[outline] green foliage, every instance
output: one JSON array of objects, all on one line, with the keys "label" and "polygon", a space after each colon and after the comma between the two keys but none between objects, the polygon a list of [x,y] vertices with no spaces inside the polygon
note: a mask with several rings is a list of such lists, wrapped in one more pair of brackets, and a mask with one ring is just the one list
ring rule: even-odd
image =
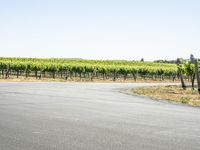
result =
[{"label": "green foliage", "polygon": [[189,62],[184,62],[182,68],[183,73],[187,76],[192,76],[195,72],[194,64],[192,64]]},{"label": "green foliage", "polygon": [[[158,63],[148,62],[129,61],[117,60],[113,61],[109,60],[87,60],[65,59],[46,59],[26,58],[0,58],[0,70],[3,70],[8,68],[9,67],[14,71],[39,71],[44,72],[44,71],[53,73],[58,72],[66,71],[80,73],[93,73],[110,74],[108,73],[115,74],[120,74],[125,75],[129,74],[150,75],[163,75],[167,76],[176,75],[177,73],[177,68],[175,64]],[[184,68],[190,73],[191,73],[191,65],[186,64]]]}]

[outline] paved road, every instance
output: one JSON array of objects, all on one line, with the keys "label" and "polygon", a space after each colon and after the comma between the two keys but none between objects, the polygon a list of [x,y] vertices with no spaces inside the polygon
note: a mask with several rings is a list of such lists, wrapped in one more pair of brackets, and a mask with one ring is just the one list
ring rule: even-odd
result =
[{"label": "paved road", "polygon": [[200,109],[181,105],[170,104],[165,102],[154,101],[147,98],[138,97],[119,92],[125,89],[145,85],[143,84],[119,84],[67,83],[0,83],[0,150],[200,150]]}]

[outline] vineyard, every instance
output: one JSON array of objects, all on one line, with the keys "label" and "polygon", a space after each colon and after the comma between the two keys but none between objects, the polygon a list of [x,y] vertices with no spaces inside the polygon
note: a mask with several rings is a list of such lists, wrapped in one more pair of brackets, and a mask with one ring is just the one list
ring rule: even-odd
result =
[{"label": "vineyard", "polygon": [[0,78],[6,79],[12,77],[24,77],[26,78],[31,77],[35,77],[36,79],[47,78],[61,78],[67,80],[72,80],[76,78],[94,80],[92,79],[112,80],[114,81],[118,79],[122,79],[124,80],[128,79],[132,79],[136,81],[139,78],[157,80],[163,80],[167,79],[174,80],[177,78],[177,68],[175,64],[170,64],[147,62],[128,61],[106,60],[93,60],[71,59],[48,59],[26,58],[0,58]]}]

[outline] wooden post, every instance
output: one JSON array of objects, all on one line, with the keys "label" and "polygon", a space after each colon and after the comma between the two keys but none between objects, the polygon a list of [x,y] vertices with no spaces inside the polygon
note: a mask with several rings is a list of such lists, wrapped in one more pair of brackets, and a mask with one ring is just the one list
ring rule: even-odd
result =
[{"label": "wooden post", "polygon": [[8,65],[6,72],[5,80],[6,79],[9,77],[10,68],[10,65]]},{"label": "wooden post", "polygon": [[181,82],[182,87],[185,91],[186,90],[186,86],[183,79],[182,72],[180,66],[180,59],[177,59],[177,64],[178,72]]},{"label": "wooden post", "polygon": [[197,80],[198,91],[200,95],[200,80],[199,73],[198,68],[199,70],[198,65],[198,61],[199,60],[195,59],[195,72]]},{"label": "wooden post", "polygon": [[183,79],[182,72],[179,64],[178,67],[178,71],[180,76],[181,84],[183,89],[186,90],[186,86]]},{"label": "wooden post", "polygon": [[[192,86],[192,90],[194,90],[194,86],[195,78],[195,71],[191,78]],[[195,65],[195,59],[193,54],[191,54],[190,57],[190,63]]]},{"label": "wooden post", "polygon": [[17,70],[17,79],[19,76],[19,70]]}]

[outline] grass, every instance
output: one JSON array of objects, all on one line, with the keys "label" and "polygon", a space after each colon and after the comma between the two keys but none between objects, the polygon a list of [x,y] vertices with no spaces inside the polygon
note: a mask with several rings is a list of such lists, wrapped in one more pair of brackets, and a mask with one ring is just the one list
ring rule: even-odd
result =
[{"label": "grass", "polygon": [[181,87],[177,86],[160,86],[158,87],[150,87],[144,88],[132,89],[132,92],[136,93],[136,94],[150,97],[157,100],[166,100],[174,102],[179,103],[185,104],[193,106],[200,106],[200,95],[199,95],[197,90],[191,90],[191,88],[184,90]]}]

